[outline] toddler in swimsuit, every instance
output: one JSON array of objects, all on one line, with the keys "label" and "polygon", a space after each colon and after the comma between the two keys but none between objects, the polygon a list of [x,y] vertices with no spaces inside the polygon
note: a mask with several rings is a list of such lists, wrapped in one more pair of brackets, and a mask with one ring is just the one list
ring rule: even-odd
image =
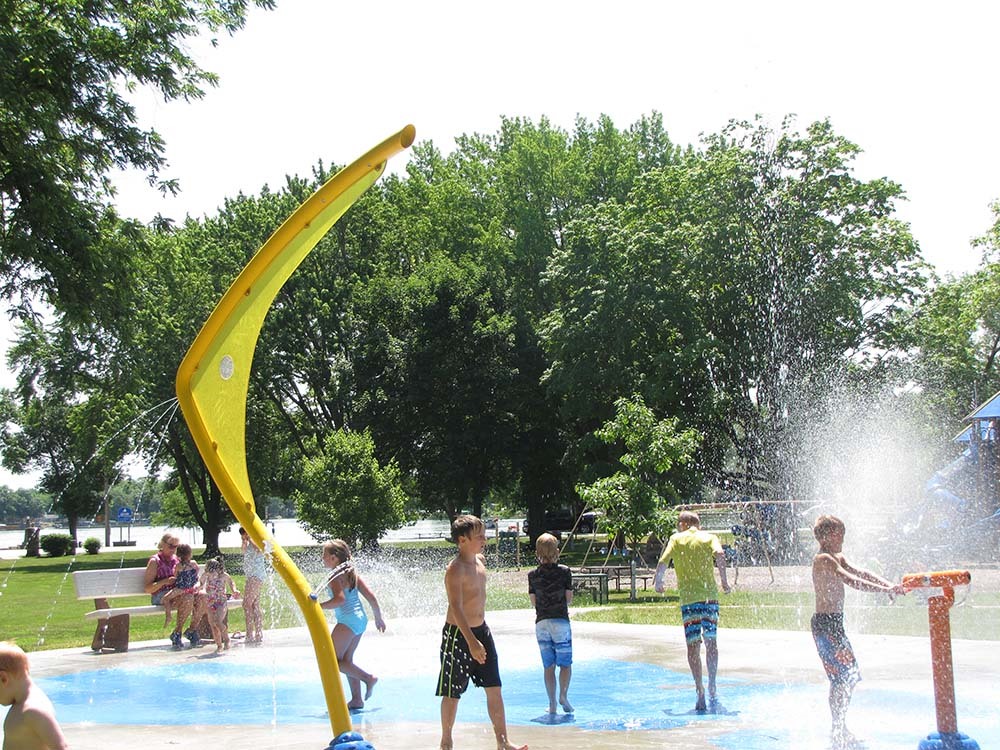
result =
[{"label": "toddler in swimsuit", "polygon": [[180,562],[175,570],[175,580],[174,587],[164,594],[160,602],[165,607],[165,617],[164,626],[168,625],[171,620],[173,605],[173,600],[187,594],[193,594],[197,592],[200,570],[198,564],[192,558],[192,550],[189,544],[179,544],[176,550],[176,554]]},{"label": "toddler in swimsuit", "polygon": [[232,578],[225,572],[224,563],[221,556],[208,561],[205,573],[201,581],[201,586],[207,597],[208,603],[208,615],[216,647],[217,654],[230,647],[226,618],[228,611],[228,601],[230,592],[234,598],[239,598],[240,592],[236,589]]},{"label": "toddler in swimsuit", "polygon": [[[341,568],[331,576],[327,590],[328,599],[320,604],[323,609],[333,609],[337,622],[331,634],[341,673],[347,675],[351,693],[348,709],[358,710],[364,707],[364,701],[370,698],[378,678],[358,667],[353,661],[355,652],[368,623],[361,597],[367,600],[372,609],[377,629],[382,633],[386,628],[377,598],[354,569],[349,546],[343,540],[338,539],[324,543],[323,548],[323,565],[331,570]],[[361,682],[365,682],[366,690],[362,698],[360,687]]]}]

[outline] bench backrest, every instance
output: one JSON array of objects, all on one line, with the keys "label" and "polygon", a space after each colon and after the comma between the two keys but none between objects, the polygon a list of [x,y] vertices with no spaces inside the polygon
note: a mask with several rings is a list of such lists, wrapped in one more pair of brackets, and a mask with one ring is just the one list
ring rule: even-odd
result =
[{"label": "bench backrest", "polygon": [[130,596],[144,595],[144,584],[145,568],[135,568],[106,569],[77,571],[73,572],[74,583],[78,599],[112,598]]}]

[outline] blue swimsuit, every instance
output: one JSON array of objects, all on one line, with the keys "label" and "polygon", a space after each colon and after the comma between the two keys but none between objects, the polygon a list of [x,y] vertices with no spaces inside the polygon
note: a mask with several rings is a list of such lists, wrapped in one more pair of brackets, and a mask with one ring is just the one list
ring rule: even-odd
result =
[{"label": "blue swimsuit", "polygon": [[[355,635],[361,635],[366,629],[368,618],[361,601],[357,588],[344,588],[345,602],[333,610],[338,623],[346,625]],[[332,597],[332,590],[329,595]]]}]

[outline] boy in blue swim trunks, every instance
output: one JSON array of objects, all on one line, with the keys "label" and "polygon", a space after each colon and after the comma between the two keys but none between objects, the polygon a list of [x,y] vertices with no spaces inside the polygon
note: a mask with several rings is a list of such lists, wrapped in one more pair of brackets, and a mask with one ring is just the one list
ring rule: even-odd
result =
[{"label": "boy in blue swim trunks", "polygon": [[696,687],[696,711],[704,711],[708,708],[702,679],[701,642],[705,643],[705,662],[708,674],[708,702],[717,705],[716,679],[718,664],[717,629],[719,615],[718,590],[714,576],[713,565],[718,568],[723,591],[729,594],[730,588],[727,580],[725,556],[718,536],[700,529],[700,517],[692,511],[682,511],[678,517],[678,531],[671,536],[659,560],[654,581],[654,589],[661,594],[664,590],[664,578],[669,562],[673,561],[676,577],[687,648],[687,659]]},{"label": "boy in blue swim trunks", "polygon": [[527,750],[527,746],[516,748],[508,741],[497,654],[490,629],[485,623],[486,573],[483,551],[486,541],[485,525],[477,516],[461,515],[454,520],[451,527],[452,539],[458,546],[458,554],[447,566],[445,579],[448,607],[440,651],[441,666],[436,692],[441,698],[441,750],[453,750],[452,730],[456,719],[459,700],[467,688],[470,679],[485,690],[488,712],[493,726],[498,750]]},{"label": "boy in blue swim trunks", "polygon": [[536,541],[536,556],[540,565],[528,574],[528,584],[529,598],[536,612],[536,639],[539,646],[543,668],[543,678],[548,697],[548,713],[556,714],[556,668],[558,665],[559,703],[567,714],[575,711],[568,700],[568,690],[572,673],[572,637],[568,609],[573,600],[572,574],[567,566],[558,564],[559,552],[558,540],[552,535],[545,532]]},{"label": "boy in blue swim trunks", "polygon": [[829,701],[832,718],[832,745],[837,750],[863,747],[846,728],[846,714],[854,687],[861,678],[853,650],[844,630],[843,612],[845,595],[844,584],[862,591],[887,593],[891,596],[906,593],[901,585],[895,585],[871,572],[853,567],[845,558],[842,551],[846,528],[839,518],[824,514],[815,521],[813,532],[819,544],[819,550],[813,559],[812,572],[817,610],[812,618],[811,627],[818,653],[830,682]]}]

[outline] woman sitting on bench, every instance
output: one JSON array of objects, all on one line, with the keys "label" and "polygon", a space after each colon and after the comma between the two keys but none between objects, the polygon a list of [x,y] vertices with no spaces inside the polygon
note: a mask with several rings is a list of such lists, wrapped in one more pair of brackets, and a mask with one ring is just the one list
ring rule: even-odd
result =
[{"label": "woman sitting on bench", "polygon": [[[158,544],[158,553],[150,558],[146,567],[144,579],[144,590],[151,595],[151,604],[160,604],[167,592],[174,588],[176,580],[175,572],[179,562],[175,554],[180,539],[167,531]],[[193,610],[192,625],[183,635],[190,640],[192,648],[202,642],[195,626],[205,615],[207,610],[205,596],[201,594],[188,593],[177,596],[174,600],[177,612],[177,623],[169,639],[176,650],[182,647],[182,631],[184,623]]]}]

